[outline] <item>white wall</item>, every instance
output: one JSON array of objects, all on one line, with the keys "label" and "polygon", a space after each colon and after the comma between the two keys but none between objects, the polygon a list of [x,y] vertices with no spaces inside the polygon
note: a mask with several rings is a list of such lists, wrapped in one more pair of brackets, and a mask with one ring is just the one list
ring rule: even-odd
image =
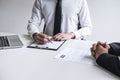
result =
[{"label": "white wall", "polygon": [[[90,39],[95,40],[113,41],[120,41],[119,32],[120,28],[120,0],[87,0],[88,2],[89,7],[91,15],[91,17],[93,25],[93,32],[91,36],[90,35]],[[29,19],[31,15],[31,12],[34,0],[0,0],[0,32],[5,32],[22,33],[27,33],[27,24]]]},{"label": "white wall", "polygon": [[28,23],[28,19],[30,18],[31,14],[31,12],[34,0],[0,0],[0,32],[6,32],[21,33],[27,33],[27,31],[26,27]]},{"label": "white wall", "polygon": [[90,39],[98,40],[111,41],[120,41],[120,35],[119,37],[120,31],[120,0],[87,0],[89,5],[91,16],[92,21],[93,25],[93,33]]}]

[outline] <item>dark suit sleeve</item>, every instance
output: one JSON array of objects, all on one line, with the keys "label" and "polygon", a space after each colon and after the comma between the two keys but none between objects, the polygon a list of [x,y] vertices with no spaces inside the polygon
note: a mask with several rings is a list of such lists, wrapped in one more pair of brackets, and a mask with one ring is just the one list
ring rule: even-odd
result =
[{"label": "dark suit sleeve", "polygon": [[104,54],[100,55],[97,59],[96,61],[98,65],[99,65],[113,73],[119,76],[120,78],[120,60],[117,58],[119,57],[111,54],[104,53],[106,54]]},{"label": "dark suit sleeve", "polygon": [[110,44],[108,45],[110,45],[110,49],[109,49],[108,53],[113,55],[120,56],[120,43],[115,42]]}]

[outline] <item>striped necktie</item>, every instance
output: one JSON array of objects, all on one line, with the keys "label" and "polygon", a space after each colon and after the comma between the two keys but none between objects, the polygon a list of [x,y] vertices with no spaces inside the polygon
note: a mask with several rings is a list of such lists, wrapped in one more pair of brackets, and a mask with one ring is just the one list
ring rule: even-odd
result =
[{"label": "striped necktie", "polygon": [[55,34],[62,32],[60,31],[61,27],[61,17],[62,11],[61,4],[62,6],[61,2],[62,4],[62,0],[57,0],[57,2],[55,12],[55,16],[54,27],[54,31],[53,35],[57,35]]}]

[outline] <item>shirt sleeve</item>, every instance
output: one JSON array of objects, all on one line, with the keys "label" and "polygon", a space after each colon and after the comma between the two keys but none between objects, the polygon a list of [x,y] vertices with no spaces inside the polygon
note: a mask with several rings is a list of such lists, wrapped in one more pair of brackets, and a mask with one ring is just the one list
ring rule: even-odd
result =
[{"label": "shirt sleeve", "polygon": [[79,22],[79,26],[77,27],[81,28],[77,31],[75,33],[74,31],[76,38],[82,37],[80,38],[85,38],[86,36],[91,35],[92,27],[91,18],[90,20],[90,15],[87,2],[85,1],[87,0],[80,0],[82,1],[80,5],[81,5],[79,15],[78,13]]},{"label": "shirt sleeve", "polygon": [[117,56],[116,56],[109,54],[103,54],[99,56],[96,61],[97,63],[97,64],[111,72],[119,76],[120,78],[120,61]]},{"label": "shirt sleeve", "polygon": [[34,3],[32,11],[32,15],[30,20],[29,20],[27,29],[29,34],[30,34],[31,38],[34,33],[38,33],[39,31],[38,27],[39,27],[42,21],[43,17],[42,13],[40,0],[36,0]]}]

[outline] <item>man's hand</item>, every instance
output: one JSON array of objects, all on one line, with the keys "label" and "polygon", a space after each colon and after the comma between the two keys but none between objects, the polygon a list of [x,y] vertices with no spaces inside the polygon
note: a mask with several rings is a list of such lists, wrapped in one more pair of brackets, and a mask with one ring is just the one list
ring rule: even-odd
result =
[{"label": "man's hand", "polygon": [[53,40],[59,41],[64,40],[71,39],[75,38],[75,34],[71,32],[72,33],[59,33],[54,36],[53,35]]},{"label": "man's hand", "polygon": [[91,49],[91,53],[94,58],[97,59],[101,54],[108,53],[108,49],[111,47],[107,44],[99,41],[97,43],[93,44],[92,48]]},{"label": "man's hand", "polygon": [[33,37],[36,43],[40,44],[44,44],[50,41],[51,38],[47,35],[42,33],[36,33],[32,35],[34,36]]}]

